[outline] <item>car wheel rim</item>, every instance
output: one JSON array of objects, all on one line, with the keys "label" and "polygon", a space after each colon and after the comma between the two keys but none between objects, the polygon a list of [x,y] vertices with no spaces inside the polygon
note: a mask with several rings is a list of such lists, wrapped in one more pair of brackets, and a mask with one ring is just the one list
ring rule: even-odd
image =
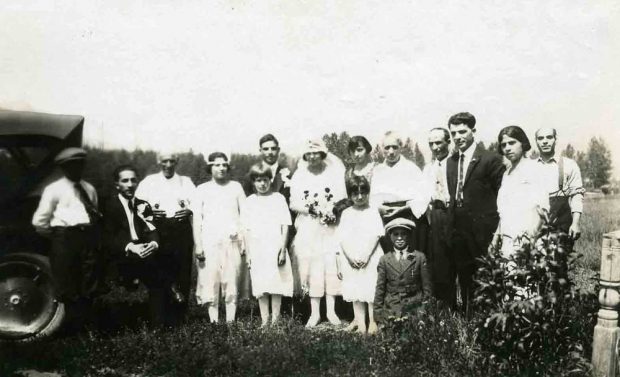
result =
[{"label": "car wheel rim", "polygon": [[0,264],[0,338],[21,339],[35,335],[46,327],[53,318],[58,308],[59,303],[54,298],[51,276],[38,266],[24,261],[9,261]]}]

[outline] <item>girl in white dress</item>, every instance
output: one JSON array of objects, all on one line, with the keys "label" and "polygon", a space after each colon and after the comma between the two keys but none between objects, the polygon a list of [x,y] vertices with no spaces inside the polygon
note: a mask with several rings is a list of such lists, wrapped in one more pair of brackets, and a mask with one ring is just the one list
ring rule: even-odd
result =
[{"label": "girl in white dress", "polygon": [[533,243],[536,236],[543,223],[543,219],[549,211],[549,200],[548,195],[549,189],[542,184],[540,166],[535,161],[525,157],[525,153],[532,148],[524,131],[519,126],[509,126],[501,130],[498,137],[498,147],[500,152],[509,161],[509,166],[504,175],[498,194],[497,204],[500,217],[500,222],[492,243],[493,247],[500,247],[504,257],[511,256],[527,236]]},{"label": "girl in white dress", "polygon": [[198,270],[196,294],[198,304],[206,304],[211,322],[217,322],[220,296],[222,296],[226,304],[226,321],[231,323],[235,319],[238,290],[242,257],[244,250],[240,233],[240,207],[245,198],[245,194],[240,183],[229,180],[229,165],[227,156],[220,152],[215,152],[209,155],[207,162],[211,170],[212,180],[202,184],[197,187],[194,201],[192,202],[195,251],[198,262]]},{"label": "girl in white dress", "polygon": [[241,221],[244,232],[246,249],[250,260],[250,270],[253,295],[258,299],[263,328],[269,323],[269,302],[271,297],[272,324],[276,323],[280,315],[281,300],[282,296],[291,297],[293,292],[293,279],[291,265],[287,256],[287,242],[291,216],[284,196],[279,193],[270,191],[272,176],[271,169],[260,164],[254,164],[248,174],[256,192],[245,199],[241,207]]},{"label": "girl in white dress", "polygon": [[335,296],[340,294],[340,282],[337,276],[336,255],[339,246],[335,233],[335,216],[328,210],[330,205],[346,197],[344,178],[345,168],[336,156],[328,155],[326,145],[320,140],[312,140],[307,143],[303,156],[304,161],[300,161],[298,168],[291,180],[290,208],[297,213],[295,225],[297,231],[293,244],[293,250],[298,262],[298,271],[303,293],[310,295],[311,313],[306,326],[315,327],[320,320],[320,299],[326,296],[326,311],[328,320],[333,324],[341,324],[335,312]]},{"label": "girl in white dress", "polygon": [[342,253],[341,264],[342,293],[344,301],[353,302],[354,319],[346,330],[353,330],[357,328],[360,333],[366,333],[366,304],[368,307],[369,321],[368,332],[372,334],[378,330],[374,319],[373,306],[377,276],[377,267],[383,252],[379,244],[379,239],[384,233],[382,221],[377,209],[368,206],[370,184],[364,176],[356,176],[347,180],[347,190],[354,205],[344,211],[337,229],[338,237]]}]

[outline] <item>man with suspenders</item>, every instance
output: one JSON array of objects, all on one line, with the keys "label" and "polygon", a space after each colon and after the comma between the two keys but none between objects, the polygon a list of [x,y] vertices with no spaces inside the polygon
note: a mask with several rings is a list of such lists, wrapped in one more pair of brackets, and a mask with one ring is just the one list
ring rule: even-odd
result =
[{"label": "man with suspenders", "polygon": [[541,128],[536,133],[536,140],[540,155],[538,163],[542,165],[544,172],[544,178],[549,186],[550,214],[550,224],[559,230],[568,234],[572,241],[576,241],[581,236],[580,220],[583,209],[583,196],[585,191],[583,187],[580,169],[575,161],[566,157],[556,157],[555,152],[557,133],[554,128]]}]

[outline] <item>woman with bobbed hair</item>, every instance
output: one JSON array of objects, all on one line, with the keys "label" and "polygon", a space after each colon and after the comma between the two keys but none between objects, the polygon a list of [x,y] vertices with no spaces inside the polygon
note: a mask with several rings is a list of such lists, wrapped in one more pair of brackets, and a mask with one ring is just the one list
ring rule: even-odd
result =
[{"label": "woman with bobbed hair", "polygon": [[338,243],[335,233],[335,214],[330,210],[336,202],[346,197],[346,192],[344,176],[345,171],[342,163],[336,156],[329,154],[323,140],[311,140],[306,143],[300,163],[291,180],[290,208],[297,214],[295,221],[296,234],[293,243],[293,250],[297,260],[297,271],[301,292],[310,296],[311,314],[306,326],[315,327],[320,320],[320,299],[326,296],[326,311],[328,320],[333,324],[341,324],[335,312],[335,296],[341,294],[337,270],[337,257]]},{"label": "woman with bobbed hair", "polygon": [[203,304],[207,306],[211,322],[217,322],[219,317],[218,313],[219,309],[220,293],[226,304],[226,321],[231,323],[235,319],[239,280],[242,269],[242,257],[244,250],[241,234],[240,217],[240,209],[245,197],[242,187],[238,182],[230,180],[229,172],[230,168],[228,156],[221,152],[212,152],[207,159],[207,164],[213,178],[196,188],[195,197],[192,203],[195,251],[198,262],[198,270],[196,296],[198,304]]},{"label": "woman with bobbed hair", "polygon": [[372,178],[372,174],[376,163],[373,163],[371,156],[372,147],[368,140],[363,136],[358,135],[351,138],[348,144],[347,149],[352,162],[351,166],[348,167],[346,173],[346,180],[351,179],[356,176],[363,176],[370,182]]},{"label": "woman with bobbed hair", "polygon": [[548,190],[540,183],[541,172],[538,164],[533,160],[526,157],[526,153],[532,148],[526,133],[519,126],[509,126],[502,129],[498,136],[498,151],[505,159],[508,166],[502,180],[501,186],[498,193],[497,204],[500,220],[498,227],[493,239],[492,247],[500,247],[505,258],[512,255],[515,251],[526,239],[533,242],[549,209]]}]

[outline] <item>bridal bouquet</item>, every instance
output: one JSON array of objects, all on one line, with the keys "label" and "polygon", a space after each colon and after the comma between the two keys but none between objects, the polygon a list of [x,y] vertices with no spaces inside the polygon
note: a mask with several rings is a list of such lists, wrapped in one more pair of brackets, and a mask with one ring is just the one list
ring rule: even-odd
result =
[{"label": "bridal bouquet", "polygon": [[311,194],[308,190],[304,190],[304,195],[305,207],[309,209],[309,213],[312,217],[317,218],[322,225],[331,225],[337,223],[337,218],[334,212],[334,208],[335,204],[333,200],[333,196],[330,192],[330,188],[325,188],[323,194],[315,193]]}]

